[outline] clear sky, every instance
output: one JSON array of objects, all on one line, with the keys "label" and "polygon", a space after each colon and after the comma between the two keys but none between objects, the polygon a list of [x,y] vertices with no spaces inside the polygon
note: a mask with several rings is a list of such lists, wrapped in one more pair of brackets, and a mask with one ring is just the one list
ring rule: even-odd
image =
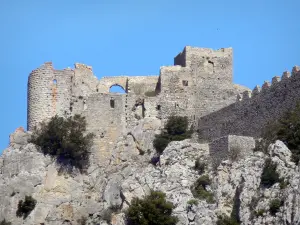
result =
[{"label": "clear sky", "polygon": [[21,125],[26,128],[27,106],[27,79],[30,72],[46,61],[53,61],[54,67],[60,69],[67,67],[73,67],[74,62],[81,62],[92,66],[97,77],[116,75],[158,75],[160,66],[173,64],[173,58],[187,45],[218,49],[224,47],[233,47],[234,53],[234,82],[245,85],[252,89],[257,84],[262,84],[264,80],[269,80],[276,75],[281,75],[283,71],[292,69],[294,65],[300,64],[300,21],[299,16],[300,0],[216,0],[212,1],[206,0],[125,0],[53,0],[49,1],[33,0],[0,0],[0,44],[1,86],[0,90],[1,98],[0,123],[0,152],[7,147],[9,134]]}]

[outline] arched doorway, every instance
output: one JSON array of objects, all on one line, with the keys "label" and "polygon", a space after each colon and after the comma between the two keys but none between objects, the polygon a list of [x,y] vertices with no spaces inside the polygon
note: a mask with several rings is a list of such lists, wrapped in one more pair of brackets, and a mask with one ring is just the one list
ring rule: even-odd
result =
[{"label": "arched doorway", "polygon": [[109,90],[110,93],[115,93],[126,94],[126,92],[123,88],[123,87],[117,84],[115,84],[111,86]]}]

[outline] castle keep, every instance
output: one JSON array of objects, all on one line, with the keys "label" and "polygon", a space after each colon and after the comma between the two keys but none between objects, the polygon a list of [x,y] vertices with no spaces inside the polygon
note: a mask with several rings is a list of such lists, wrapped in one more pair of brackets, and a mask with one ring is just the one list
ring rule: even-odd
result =
[{"label": "castle keep", "polygon": [[[286,109],[293,107],[300,94],[299,67],[294,67],[291,78],[288,73],[284,73],[281,82],[279,77],[274,77],[271,84],[267,82],[263,85],[262,90],[257,86],[252,92],[247,88],[233,83],[232,59],[233,55],[232,48],[224,48],[216,50],[186,46],[183,51],[174,58],[174,66],[162,66],[158,76],[128,76],[102,77],[99,81],[93,73],[92,67],[77,63],[74,69],[55,70],[51,62],[46,63],[39,68],[31,72],[28,81],[28,130],[32,130],[40,122],[48,119],[55,115],[67,117],[76,114],[80,114],[86,117],[89,131],[96,134],[96,144],[101,152],[108,152],[116,143],[118,139],[131,133],[143,121],[149,121],[144,123],[143,132],[160,129],[170,115],[188,116],[190,124],[197,128],[202,136],[210,140],[231,134],[255,136],[261,127],[271,118],[278,117]],[[122,87],[126,93],[122,94],[109,92],[110,88],[115,85]],[[149,150],[149,145],[143,147]],[[149,135],[155,135],[150,131]]]}]

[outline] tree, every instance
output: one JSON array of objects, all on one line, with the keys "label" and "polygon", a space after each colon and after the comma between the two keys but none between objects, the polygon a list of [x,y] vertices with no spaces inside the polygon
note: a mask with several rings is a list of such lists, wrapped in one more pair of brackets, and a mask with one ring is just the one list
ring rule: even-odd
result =
[{"label": "tree", "polygon": [[86,134],[86,122],[85,118],[79,115],[75,115],[66,119],[62,117],[56,116],[52,117],[48,123],[41,123],[41,128],[34,131],[32,139],[32,143],[36,144],[43,153],[50,156],[55,157],[57,161],[63,168],[70,169],[74,167],[80,169],[81,172],[89,166],[89,159],[90,149],[94,135],[90,133]]},{"label": "tree", "polygon": [[150,195],[147,196],[143,199],[135,198],[131,201],[131,205],[125,213],[127,222],[128,225],[175,225],[178,221],[177,217],[171,215],[174,208],[173,203],[165,201],[166,196],[163,192],[157,191],[151,191]]}]

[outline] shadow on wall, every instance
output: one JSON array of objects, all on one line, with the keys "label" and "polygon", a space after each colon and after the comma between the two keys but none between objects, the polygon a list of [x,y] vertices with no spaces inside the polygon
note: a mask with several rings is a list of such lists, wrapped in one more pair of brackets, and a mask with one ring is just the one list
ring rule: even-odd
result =
[{"label": "shadow on wall", "polygon": [[115,93],[126,94],[125,90],[120,86],[118,85],[113,85],[112,87],[111,85],[109,92],[111,93]]}]

